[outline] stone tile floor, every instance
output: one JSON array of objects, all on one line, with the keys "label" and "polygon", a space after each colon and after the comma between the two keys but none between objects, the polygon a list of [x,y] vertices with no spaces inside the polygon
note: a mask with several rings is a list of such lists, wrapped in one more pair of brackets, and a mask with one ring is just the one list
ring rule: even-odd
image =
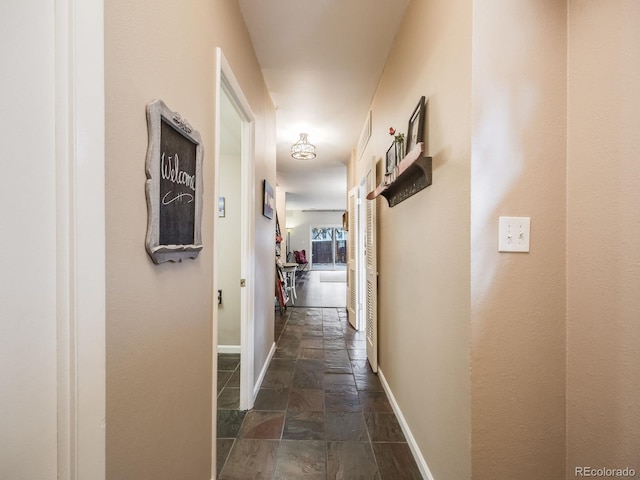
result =
[{"label": "stone tile floor", "polygon": [[237,410],[239,398],[239,355],[221,355],[219,359],[218,386],[218,425],[217,454],[218,478],[222,480],[258,479],[279,480],[291,479],[396,480],[422,479],[421,475],[377,375],[372,372],[367,362],[364,333],[353,330],[346,321],[346,310],[342,308],[288,308],[283,315],[276,314],[277,349],[265,376],[253,409],[247,412]]}]

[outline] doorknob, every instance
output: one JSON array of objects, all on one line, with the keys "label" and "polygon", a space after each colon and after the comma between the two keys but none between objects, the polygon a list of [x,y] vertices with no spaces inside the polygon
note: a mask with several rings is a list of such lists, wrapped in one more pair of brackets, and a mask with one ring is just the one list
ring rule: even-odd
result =
[{"label": "doorknob", "polygon": [[245,287],[246,285],[246,279],[241,279],[240,281],[240,285],[241,287]]}]

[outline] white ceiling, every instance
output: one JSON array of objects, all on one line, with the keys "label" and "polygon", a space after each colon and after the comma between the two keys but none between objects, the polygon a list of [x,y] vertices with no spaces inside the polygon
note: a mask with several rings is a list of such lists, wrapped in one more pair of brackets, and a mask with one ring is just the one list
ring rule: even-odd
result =
[{"label": "white ceiling", "polygon": [[[277,109],[277,184],[287,192],[287,209],[346,209],[346,165],[359,137],[393,40],[409,0],[238,0],[267,85]],[[310,142],[316,146],[317,158],[308,162],[290,158],[290,148],[303,132],[308,133]]]}]

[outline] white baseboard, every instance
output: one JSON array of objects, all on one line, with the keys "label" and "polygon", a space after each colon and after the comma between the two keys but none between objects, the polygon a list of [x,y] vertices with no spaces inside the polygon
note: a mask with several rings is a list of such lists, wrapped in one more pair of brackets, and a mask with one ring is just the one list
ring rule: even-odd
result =
[{"label": "white baseboard", "polygon": [[267,370],[269,365],[272,358],[275,353],[276,347],[276,343],[274,342],[271,348],[267,358],[259,375],[254,386],[253,397],[253,401],[256,398],[261,386]]},{"label": "white baseboard", "polygon": [[241,346],[239,345],[218,345],[217,348],[217,353],[222,354],[241,354]]},{"label": "white baseboard", "polygon": [[400,425],[420,471],[424,479],[429,480],[435,480],[429,469],[427,464],[419,448],[415,439],[412,434],[408,425],[393,394],[380,367],[378,365],[378,375]]}]

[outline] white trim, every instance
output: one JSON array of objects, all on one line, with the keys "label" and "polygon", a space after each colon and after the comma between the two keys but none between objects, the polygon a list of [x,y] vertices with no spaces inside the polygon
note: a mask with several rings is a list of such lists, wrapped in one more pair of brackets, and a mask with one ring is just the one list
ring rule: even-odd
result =
[{"label": "white trim", "polygon": [[257,396],[268,368],[276,350],[276,343],[274,342],[267,357],[255,384],[253,390],[253,397],[254,401]]},{"label": "white trim", "polygon": [[389,400],[407,441],[408,444],[424,479],[429,480],[435,480],[429,469],[427,464],[407,423],[380,367],[378,365],[378,375],[382,385]]},{"label": "white trim", "polygon": [[241,354],[241,345],[218,345],[217,348],[217,353],[220,354]]},{"label": "white trim", "polygon": [[366,185],[366,178],[363,178],[358,187],[357,217],[356,221],[357,225],[355,234],[357,235],[356,242],[357,246],[356,251],[356,262],[357,302],[356,312],[357,324],[357,331],[365,331],[366,325],[365,309],[366,295],[366,256],[364,247],[366,222],[365,205],[367,192],[365,191]]},{"label": "white trim", "polygon": [[[253,393],[254,381],[254,342],[255,262],[255,148],[254,142],[255,130],[255,116],[220,47],[216,49],[215,135],[214,158],[214,187],[213,198],[219,198],[220,140],[220,103],[222,93],[227,94],[237,111],[242,122],[241,187],[241,278],[246,280],[246,286],[241,289],[241,352],[240,375],[240,396],[239,409],[246,410],[252,408],[255,397]],[[216,461],[217,363],[217,356],[214,355],[213,363],[212,402],[212,475],[216,473]],[[217,248],[214,248],[213,261],[213,298],[217,298],[218,284],[218,261]],[[215,304],[212,312],[213,324],[213,345],[217,345],[217,308]],[[213,219],[214,233],[218,231],[219,218],[215,207]]]},{"label": "white trim", "polygon": [[[252,389],[254,382],[254,323],[255,273],[255,180],[255,162],[254,141],[255,117],[250,106],[221,49],[217,48],[218,89],[216,107],[217,111],[216,144],[216,179],[218,176],[220,159],[219,142],[219,97],[223,88],[236,108],[242,121],[241,188],[242,207],[241,212],[241,278],[246,279],[246,286],[241,289],[241,344],[242,348],[240,370],[240,410],[249,410],[253,405]],[[214,215],[214,229],[217,228],[218,216]],[[219,197],[217,184],[214,199]]]},{"label": "white trim", "polygon": [[55,0],[56,128],[56,191],[57,265],[58,425],[58,478],[64,480],[92,479],[101,480],[105,478],[106,451],[105,446],[106,365],[105,358],[105,185],[104,160],[105,155],[104,20],[104,0]]}]

